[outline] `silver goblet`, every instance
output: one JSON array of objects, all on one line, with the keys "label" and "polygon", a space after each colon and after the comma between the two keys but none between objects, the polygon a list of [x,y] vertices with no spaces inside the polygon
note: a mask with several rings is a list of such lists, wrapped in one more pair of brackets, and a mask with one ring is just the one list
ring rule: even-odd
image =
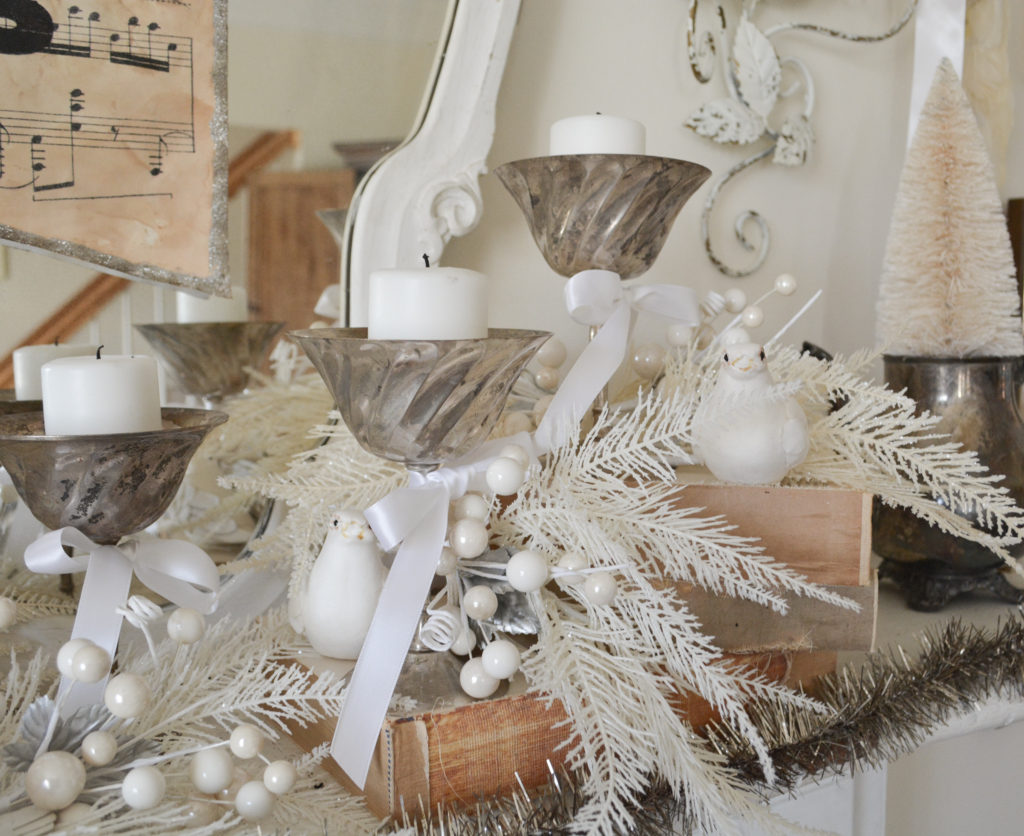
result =
[{"label": "silver goblet", "polygon": [[224,398],[244,391],[249,381],[249,369],[259,368],[264,364],[275,339],[284,327],[283,322],[213,322],[209,323],[173,323],[139,324],[134,326],[145,338],[183,392],[199,397],[208,408],[218,405]]}]

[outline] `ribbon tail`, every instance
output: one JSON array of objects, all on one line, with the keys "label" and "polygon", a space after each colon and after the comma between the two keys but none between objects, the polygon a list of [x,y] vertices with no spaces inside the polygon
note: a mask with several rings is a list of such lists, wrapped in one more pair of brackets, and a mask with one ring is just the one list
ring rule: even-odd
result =
[{"label": "ribbon tail", "polygon": [[580,422],[585,413],[624,359],[628,343],[631,312],[629,304],[620,304],[581,353],[554,396],[534,435],[535,441],[539,449],[546,452],[564,444]]},{"label": "ribbon tail", "polygon": [[365,785],[381,727],[416,629],[444,541],[447,524],[447,491],[439,490],[434,493],[428,513],[402,543],[386,580],[372,621],[351,678],[345,701],[331,745],[331,756],[361,790]]},{"label": "ribbon tail", "polygon": [[[123,605],[128,596],[133,573],[132,565],[118,549],[113,547],[100,547],[90,554],[71,637],[88,639],[108,652],[113,660],[116,651],[123,619],[116,609]],[[65,696],[61,708],[62,715],[67,717],[80,707],[102,703],[107,678],[95,683],[73,682],[62,676],[58,695]]]}]

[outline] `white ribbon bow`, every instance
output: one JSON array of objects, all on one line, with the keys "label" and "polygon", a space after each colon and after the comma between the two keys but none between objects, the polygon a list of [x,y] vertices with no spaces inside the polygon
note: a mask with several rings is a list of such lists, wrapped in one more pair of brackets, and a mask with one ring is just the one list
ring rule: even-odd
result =
[{"label": "white ribbon bow", "polygon": [[[129,541],[120,546],[99,545],[77,529],[66,527],[46,533],[27,547],[24,555],[27,568],[37,573],[58,574],[86,573],[71,637],[88,639],[107,651],[113,659],[117,647],[123,616],[117,611],[126,603],[133,574],[149,589],[176,604],[207,614],[213,609],[219,584],[218,568],[206,553],[196,545],[185,541],[163,540]],[[62,703],[62,713],[68,715],[79,707],[101,702],[106,680],[91,684],[78,683]],[[77,557],[68,556],[65,546],[88,553]],[[65,695],[72,684],[62,679],[60,690]]]},{"label": "white ribbon bow", "polygon": [[582,324],[601,327],[582,352],[554,396],[534,436],[538,450],[548,451],[565,443],[570,433],[574,432],[585,412],[610,379],[625,357],[633,312],[646,311],[670,318],[684,324],[695,325],[699,322],[698,300],[692,289],[677,285],[639,285],[625,289],[618,274],[608,270],[585,270],[569,278],[564,291],[566,304],[571,317]]},{"label": "white ribbon bow", "polygon": [[449,503],[465,494],[507,444],[520,444],[536,459],[529,436],[523,433],[484,444],[469,457],[426,474],[411,472],[408,486],[397,489],[364,512],[367,520],[384,551],[399,546],[349,683],[347,694],[331,745],[331,756],[360,788],[364,787],[378,736],[410,646],[412,642],[446,536]]}]

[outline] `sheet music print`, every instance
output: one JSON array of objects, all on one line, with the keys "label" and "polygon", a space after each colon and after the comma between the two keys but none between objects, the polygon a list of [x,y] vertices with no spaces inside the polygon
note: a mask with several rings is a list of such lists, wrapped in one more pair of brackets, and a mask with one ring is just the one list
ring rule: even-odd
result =
[{"label": "sheet music print", "polygon": [[[154,243],[166,242],[165,252],[181,261],[181,241],[194,233],[205,233],[189,265],[177,264],[173,268],[204,276],[211,218],[196,219],[197,209],[211,205],[213,148],[209,125],[214,103],[212,82],[213,24],[209,0],[94,0],[70,4],[52,0],[0,0],[0,224],[29,227],[36,234],[65,238],[107,252],[109,242],[116,242],[116,256],[149,263]],[[71,222],[74,234],[53,230]],[[73,208],[92,206],[88,214]]]},{"label": "sheet music print", "polygon": [[[123,86],[132,88],[134,97],[165,96],[168,89],[178,103],[177,112],[160,114],[178,118],[136,118],[115,115],[107,108],[90,106],[85,88],[79,86],[64,92],[66,99],[62,110],[17,110],[0,107],[0,190],[30,190],[32,201],[173,196],[173,191],[155,184],[176,155],[195,153],[195,128],[192,103],[192,42],[185,34],[166,34],[156,19],[143,24],[138,15],[129,15],[121,26],[109,26],[100,12],[70,5],[61,23],[53,20],[46,8],[33,0],[0,0],[0,16],[18,24],[12,28],[0,29],[0,54],[54,56],[49,60],[105,62],[114,71],[124,68]],[[154,185],[145,184],[137,191],[108,188],[110,184],[91,176],[98,153],[108,160],[121,157],[129,171],[142,153]],[[72,71],[85,80],[93,74],[93,67]],[[55,105],[60,91],[49,90],[48,97]]]}]

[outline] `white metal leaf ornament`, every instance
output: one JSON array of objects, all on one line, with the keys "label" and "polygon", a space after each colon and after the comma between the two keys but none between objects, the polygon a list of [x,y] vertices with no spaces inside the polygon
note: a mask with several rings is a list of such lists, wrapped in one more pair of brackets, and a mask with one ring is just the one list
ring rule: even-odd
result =
[{"label": "white metal leaf ornament", "polygon": [[781,66],[772,44],[764,34],[746,18],[742,18],[737,26],[732,53],[732,66],[739,94],[748,107],[764,119],[768,118],[778,99],[781,80]]},{"label": "white metal leaf ornament", "polygon": [[814,144],[814,136],[813,129],[807,117],[803,113],[786,119],[780,127],[772,161],[777,165],[794,166],[804,165]]},{"label": "white metal leaf ornament", "polygon": [[701,135],[720,143],[730,143],[747,144],[757,141],[764,133],[766,126],[764,118],[741,102],[733,99],[718,99],[703,105],[687,119],[686,125]]},{"label": "white metal leaf ornament", "polygon": [[[698,24],[700,0],[689,0],[687,35],[688,60],[695,77],[702,85],[712,80],[715,58],[720,58],[727,99],[714,99],[691,113],[684,124],[700,135],[722,144],[749,145],[759,143],[746,158],[729,168],[712,186],[705,199],[701,219],[701,234],[709,260],[721,274],[734,278],[748,277],[762,267],[767,258],[771,240],[769,225],[759,213],[749,208],[740,212],[733,223],[736,241],[748,255],[748,264],[738,268],[726,263],[711,244],[710,217],[722,188],[738,175],[764,159],[781,166],[797,167],[806,163],[815,142],[811,119],[814,108],[814,84],[806,64],[794,56],[779,57],[772,40],[776,35],[796,31],[859,43],[876,43],[892,37],[905,28],[920,0],[906,0],[906,8],[898,21],[880,34],[851,34],[818,24],[799,22],[778,23],[762,30],[755,22],[760,0],[734,0],[732,5],[740,7],[730,44],[728,39],[727,2],[718,0],[706,18],[710,26],[702,31]],[[778,128],[779,113],[774,123],[771,116],[783,100],[796,99],[796,103]]]}]

